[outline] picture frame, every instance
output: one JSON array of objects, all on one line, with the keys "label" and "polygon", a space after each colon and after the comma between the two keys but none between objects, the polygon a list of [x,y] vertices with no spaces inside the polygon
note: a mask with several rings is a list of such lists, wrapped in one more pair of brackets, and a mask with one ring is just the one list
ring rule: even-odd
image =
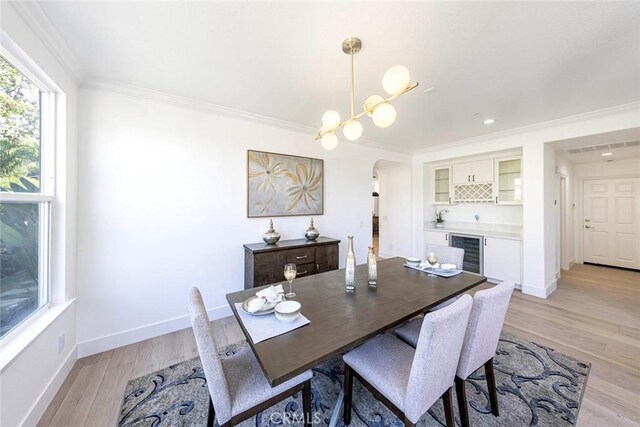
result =
[{"label": "picture frame", "polygon": [[293,216],[311,216],[324,215],[324,161],[321,159],[278,153],[254,150],[247,150],[247,218],[254,218]]}]

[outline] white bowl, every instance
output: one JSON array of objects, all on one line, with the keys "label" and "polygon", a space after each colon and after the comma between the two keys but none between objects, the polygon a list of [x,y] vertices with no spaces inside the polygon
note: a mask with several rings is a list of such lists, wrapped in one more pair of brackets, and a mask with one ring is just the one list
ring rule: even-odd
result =
[{"label": "white bowl", "polygon": [[421,259],[412,257],[408,258],[406,258],[406,261],[408,265],[413,266],[419,266],[421,262]]},{"label": "white bowl", "polygon": [[275,307],[275,314],[278,319],[285,322],[291,322],[295,320],[299,316],[301,309],[301,304],[296,301],[283,301],[285,302],[278,303]]},{"label": "white bowl", "polygon": [[457,266],[454,264],[441,264],[440,267],[441,270],[450,271],[451,271],[455,270]]}]

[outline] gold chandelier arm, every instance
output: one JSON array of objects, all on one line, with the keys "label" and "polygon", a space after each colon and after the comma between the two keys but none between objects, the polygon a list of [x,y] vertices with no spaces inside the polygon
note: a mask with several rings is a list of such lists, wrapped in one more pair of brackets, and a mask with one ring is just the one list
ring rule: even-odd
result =
[{"label": "gold chandelier arm", "polygon": [[354,56],[353,49],[350,54],[351,79],[350,92],[350,113],[351,121],[354,117]]},{"label": "gold chandelier arm", "polygon": [[[378,105],[389,102],[394,100],[400,96],[418,87],[419,83],[417,82],[408,86],[401,92],[395,95],[389,97],[372,106],[364,111],[354,116],[353,83],[353,66],[352,68],[352,79],[351,106],[351,118],[342,122],[338,124],[335,129],[329,130],[318,134],[315,140],[319,140],[325,133],[333,132],[337,129],[343,127],[348,121],[360,118],[361,117],[370,112],[373,112]],[[353,55],[351,55],[352,60],[353,62]]]}]

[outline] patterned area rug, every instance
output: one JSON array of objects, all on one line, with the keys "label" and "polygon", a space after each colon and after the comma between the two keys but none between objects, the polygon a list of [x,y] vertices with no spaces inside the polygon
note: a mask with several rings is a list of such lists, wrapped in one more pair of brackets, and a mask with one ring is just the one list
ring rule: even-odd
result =
[{"label": "patterned area rug", "polygon": [[[572,358],[547,347],[503,333],[500,340],[494,363],[499,402],[500,416],[495,418],[490,412],[483,367],[471,375],[466,384],[471,426],[564,426],[575,425],[591,365]],[[151,426],[206,426],[208,411],[208,391],[199,359],[195,358],[130,381],[127,386],[119,418],[118,426]],[[340,357],[325,362],[313,369],[312,390],[312,407],[315,425],[328,425],[342,384],[344,368]],[[401,421],[356,380],[354,380],[353,416],[350,425],[375,427],[402,426]],[[242,427],[290,424],[301,418],[302,407],[301,396],[298,394],[242,423]],[[441,426],[445,424],[441,398],[419,421],[419,426]],[[227,357],[246,347],[247,343],[243,342],[223,349],[221,357]],[[453,400],[457,419],[457,402]],[[337,425],[343,425],[340,417]]]}]

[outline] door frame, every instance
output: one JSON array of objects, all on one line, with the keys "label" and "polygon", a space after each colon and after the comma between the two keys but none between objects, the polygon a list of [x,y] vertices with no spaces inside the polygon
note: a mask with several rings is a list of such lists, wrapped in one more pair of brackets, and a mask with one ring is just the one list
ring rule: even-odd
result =
[{"label": "door frame", "polygon": [[[571,242],[568,241],[569,219],[569,213],[570,213],[568,196],[569,188],[569,179],[568,175],[561,173],[556,173],[556,199],[557,201],[556,208],[556,275],[558,279],[562,270],[569,270],[570,266],[570,261],[568,253],[568,249]],[[564,182],[564,194],[561,190]],[[564,215],[562,214],[564,207]]]},{"label": "door frame", "polygon": [[617,179],[640,178],[640,173],[635,174],[606,175],[598,176],[588,176],[578,177],[577,182],[577,186],[575,188],[580,190],[575,192],[577,204],[576,215],[574,218],[574,232],[576,255],[576,262],[582,264],[584,263],[584,230],[583,226],[584,210],[584,182],[587,181],[598,180]]}]

